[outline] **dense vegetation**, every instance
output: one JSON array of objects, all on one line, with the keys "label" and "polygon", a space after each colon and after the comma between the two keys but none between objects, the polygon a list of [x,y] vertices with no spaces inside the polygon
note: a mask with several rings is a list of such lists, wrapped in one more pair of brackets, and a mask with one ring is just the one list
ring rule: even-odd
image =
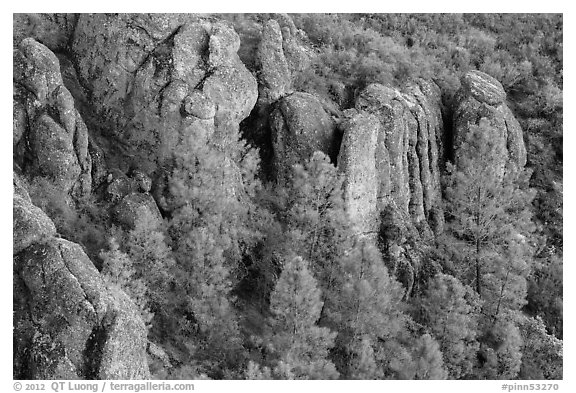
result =
[{"label": "dense vegetation", "polygon": [[[328,157],[317,151],[308,162],[294,167],[291,181],[282,185],[260,179],[257,149],[240,140],[229,142],[225,150],[237,160],[242,182],[232,191],[222,184],[222,148],[193,139],[173,153],[174,165],[169,180],[171,210],[160,224],[143,212],[134,229],[111,227],[91,200],[75,210],[61,203],[58,191],[36,179],[30,186],[33,201],[53,218],[62,235],[82,244],[110,283],[119,286],[135,301],[149,329],[149,338],[163,355],[150,358],[151,371],[156,378],[399,379],[562,379],[562,15],[335,15],[309,14],[292,16],[314,54],[311,65],[297,75],[295,88],[331,99],[343,110],[351,106],[356,93],[372,81],[397,86],[416,76],[432,77],[442,89],[444,103],[449,107],[463,72],[476,68],[497,78],[507,91],[509,104],[523,127],[529,162],[525,171],[499,174],[489,166],[495,146],[478,145],[473,131],[468,138],[472,157],[463,157],[459,169],[449,164],[444,176],[447,229],[433,244],[414,240],[413,246],[421,260],[414,287],[406,288],[400,281],[402,258],[394,253],[393,223],[383,229],[378,244],[356,239],[349,228],[342,193],[342,178]],[[249,68],[264,15],[230,15],[243,43],[239,53]],[[482,123],[475,132],[489,134],[491,126]]]}]

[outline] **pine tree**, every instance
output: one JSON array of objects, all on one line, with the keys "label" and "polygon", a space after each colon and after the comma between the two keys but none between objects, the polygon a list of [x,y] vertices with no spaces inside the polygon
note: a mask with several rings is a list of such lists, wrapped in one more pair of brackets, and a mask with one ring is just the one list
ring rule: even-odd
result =
[{"label": "pine tree", "polygon": [[139,277],[132,261],[127,254],[121,251],[117,241],[113,237],[109,239],[109,251],[102,251],[100,255],[103,261],[103,265],[101,273],[106,281],[121,288],[132,300],[139,310],[144,322],[149,323],[153,316],[149,308],[149,299],[147,295],[148,289],[145,282]]},{"label": "pine tree", "polygon": [[[338,354],[337,364],[346,378],[357,378],[361,375],[368,377],[366,370],[372,370],[370,378],[379,378],[389,376],[392,371],[389,370],[391,364],[399,361],[395,355],[403,353],[402,345],[398,344],[398,339],[404,332],[407,318],[401,310],[402,291],[399,283],[390,277],[377,249],[373,245],[359,241],[352,249],[338,259],[338,278],[337,285],[340,289],[339,295],[326,300],[325,307],[326,323],[340,333],[337,338]],[[378,366],[376,369],[372,366],[371,351]],[[369,344],[372,349],[368,349]]]},{"label": "pine tree", "polygon": [[523,316],[520,325],[520,331],[523,339],[522,354],[522,363],[519,378],[524,379],[563,379],[563,342],[552,335],[547,333],[545,324],[540,317],[534,318]]},{"label": "pine tree", "polygon": [[531,231],[530,214],[527,208],[532,198],[532,193],[520,188],[526,182],[529,175],[527,171],[519,172],[513,168],[501,168],[496,164],[503,148],[495,141],[494,130],[486,119],[482,119],[479,126],[471,126],[458,156],[457,166],[448,165],[447,205],[450,224],[449,228],[455,239],[454,247],[459,251],[466,262],[460,266],[460,274],[472,283],[477,293],[482,297],[484,286],[483,280],[484,269],[500,251],[499,246],[518,234],[525,236],[527,231]]},{"label": "pine tree", "polygon": [[262,279],[259,285],[272,291],[283,259],[290,259],[298,255],[309,261],[311,272],[317,280],[325,300],[340,290],[335,286],[337,273],[337,259],[352,245],[348,225],[347,215],[344,208],[342,192],[342,179],[328,157],[320,152],[315,152],[305,165],[294,165],[292,179],[285,186],[277,185],[270,198],[273,202],[271,210],[276,211],[277,225],[269,226],[262,257],[257,262]]},{"label": "pine tree", "polygon": [[414,379],[421,380],[433,380],[446,379],[447,373],[444,367],[442,355],[439,345],[430,334],[425,334],[417,339],[412,357],[414,360]]},{"label": "pine tree", "polygon": [[234,287],[242,278],[241,260],[244,254],[259,238],[257,223],[258,210],[252,202],[259,183],[254,178],[257,165],[256,155],[240,141],[232,138],[216,143],[200,138],[190,138],[174,152],[174,167],[169,180],[171,216],[168,226],[176,263],[174,277],[175,288],[172,300],[175,315],[184,315],[176,324],[178,339],[186,343],[190,358],[188,362],[202,361],[206,366],[205,372],[209,375],[220,375],[228,369],[240,366],[243,354],[237,315],[233,307],[234,299],[231,293]]},{"label": "pine tree", "polygon": [[277,359],[274,373],[281,378],[310,379],[332,379],[338,377],[338,373],[331,361],[327,360],[328,352],[333,345],[336,334],[325,328],[317,325],[323,303],[315,280],[308,270],[306,262],[301,257],[296,257],[286,263],[281,275],[271,296],[270,307],[273,316],[270,321],[272,332],[270,342]]},{"label": "pine tree", "polygon": [[463,283],[473,286],[483,303],[479,327],[479,336],[482,374],[491,378],[513,378],[519,369],[521,340],[515,320],[518,310],[525,304],[526,292],[526,278],[530,271],[531,251],[529,244],[530,234],[533,229],[529,207],[534,192],[526,188],[530,172],[509,165],[503,166],[498,165],[504,147],[497,141],[494,128],[483,118],[478,126],[472,126],[457,155],[457,166],[450,166],[447,192],[449,220],[448,226],[453,238],[448,241],[454,252],[456,273]]},{"label": "pine tree", "polygon": [[458,379],[468,376],[473,368],[479,346],[476,340],[480,305],[476,294],[468,287],[463,286],[457,279],[449,275],[438,274],[429,284],[420,303],[421,311],[420,322],[426,325],[434,336],[438,340],[443,357],[445,366],[451,379]]},{"label": "pine tree", "polygon": [[135,273],[134,278],[142,280],[146,283],[148,301],[150,308],[155,312],[161,312],[169,296],[168,293],[175,263],[173,259],[171,249],[167,246],[165,236],[159,227],[156,219],[151,215],[147,209],[142,209],[139,214],[135,224],[135,228],[129,232],[124,247],[128,256],[133,263]]}]

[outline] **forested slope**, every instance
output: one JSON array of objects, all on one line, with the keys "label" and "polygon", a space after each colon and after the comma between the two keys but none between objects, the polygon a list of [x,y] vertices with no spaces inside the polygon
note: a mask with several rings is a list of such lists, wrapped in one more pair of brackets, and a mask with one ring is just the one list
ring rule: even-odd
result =
[{"label": "forested slope", "polygon": [[562,122],[562,15],[278,14],[207,15],[121,14],[14,14],[13,164],[14,170],[14,379],[139,379],[562,379]]}]

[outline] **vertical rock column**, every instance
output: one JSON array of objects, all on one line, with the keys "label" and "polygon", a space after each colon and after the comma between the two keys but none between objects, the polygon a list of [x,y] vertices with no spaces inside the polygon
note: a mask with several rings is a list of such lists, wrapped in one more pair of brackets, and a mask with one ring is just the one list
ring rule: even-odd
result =
[{"label": "vertical rock column", "polygon": [[[415,226],[421,233],[440,232],[443,224],[440,183],[440,152],[442,129],[439,92],[436,86],[424,80],[419,80],[407,86],[403,91],[377,84],[369,85],[359,96],[355,106],[357,111],[372,114],[379,124],[379,130],[373,149],[375,155],[373,166],[364,170],[373,171],[377,185],[377,215],[387,209],[403,221]],[[346,134],[351,131],[345,130],[344,141],[350,140]],[[344,142],[341,149],[347,149]],[[362,156],[357,160],[365,160]]]},{"label": "vertical rock column", "polygon": [[355,233],[363,237],[375,238],[378,228],[378,207],[377,200],[379,188],[378,174],[376,170],[377,160],[377,144],[380,131],[380,123],[375,116],[367,113],[351,110],[346,113],[347,117],[343,125],[344,135],[338,159],[338,169],[345,176],[344,187],[344,196],[347,208]]}]

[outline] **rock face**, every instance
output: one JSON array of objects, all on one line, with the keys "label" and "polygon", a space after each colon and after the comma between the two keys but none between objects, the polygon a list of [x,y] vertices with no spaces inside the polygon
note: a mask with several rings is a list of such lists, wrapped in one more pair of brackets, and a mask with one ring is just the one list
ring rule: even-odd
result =
[{"label": "rock face", "polygon": [[256,53],[259,70],[259,102],[263,101],[269,104],[274,102],[284,96],[293,92],[293,79],[295,73],[304,69],[310,61],[309,55],[297,39],[297,29],[289,16],[284,14],[276,14],[264,24],[260,43]]},{"label": "rock face", "polygon": [[76,379],[80,378],[127,379],[138,379],[149,378],[146,356],[146,329],[135,306],[120,290],[108,288],[95,267],[79,245],[56,237],[54,226],[48,217],[39,209],[32,204],[25,190],[15,184],[14,191],[14,326],[14,379]]},{"label": "rock face", "polygon": [[462,87],[456,97],[456,106],[453,119],[453,142],[456,166],[458,164],[459,156],[464,153],[461,149],[464,140],[472,125],[479,125],[483,119],[489,123],[493,132],[486,136],[503,148],[498,151],[502,153],[495,158],[494,167],[499,169],[499,175],[503,176],[505,169],[513,171],[524,168],[527,158],[522,129],[505,101],[506,95],[500,83],[490,76],[478,71],[471,71],[463,76],[461,81]]},{"label": "rock face", "polygon": [[[85,197],[91,192],[91,159],[88,149],[88,134],[86,126],[76,108],[72,96],[63,84],[58,59],[47,47],[29,37],[21,41],[14,54],[14,122],[13,141],[15,161],[23,166],[24,171],[49,178],[58,187],[77,198]],[[29,161],[23,158],[29,156]]]},{"label": "rock face", "polygon": [[333,157],[337,154],[338,146],[335,146],[335,133],[336,125],[334,121],[325,110],[320,101],[313,95],[306,93],[294,93],[283,98],[276,104],[270,120],[274,155],[274,161],[276,179],[280,182],[285,182],[291,175],[293,165],[304,162],[310,158],[315,151],[321,151],[329,156]]},{"label": "rock face", "polygon": [[29,37],[33,37],[51,50],[58,51],[65,49],[73,30],[78,17],[76,14],[48,14],[44,13],[34,14],[21,14],[15,13],[13,16],[13,44],[15,49],[23,39]]},{"label": "rock face", "polygon": [[255,79],[242,64],[236,53],[240,44],[238,36],[230,26],[221,21],[184,14],[168,15],[160,14],[138,15],[129,14],[113,15],[80,15],[71,45],[80,80],[90,93],[91,107],[97,115],[103,133],[112,136],[123,146],[131,165],[151,174],[164,159],[170,158],[170,152],[176,145],[199,129],[209,134],[219,131],[220,137],[235,136],[240,121],[248,116],[257,99],[257,85]]},{"label": "rock face", "polygon": [[[440,106],[440,93],[438,87],[424,80],[418,80],[408,85],[403,91],[376,84],[369,85],[357,98],[355,109],[347,113],[352,120],[345,123],[343,140],[338,161],[339,167],[347,180],[346,193],[351,199],[347,200],[350,215],[364,233],[377,233],[381,213],[388,209],[414,225],[421,233],[438,232],[442,230],[443,222],[440,182],[443,128]],[[353,201],[354,190],[370,189],[370,196],[376,187],[376,198],[368,197],[366,203],[375,205],[360,211],[360,205]],[[361,165],[348,165],[356,161],[365,163]],[[371,129],[369,138],[364,136]],[[366,184],[374,181],[376,186]]]},{"label": "rock face", "polygon": [[351,117],[346,119],[342,126],[344,130],[344,136],[338,160],[338,169],[345,174],[344,195],[348,212],[353,222],[355,233],[371,237],[378,226],[378,213],[377,200],[379,188],[377,165],[377,159],[378,140],[380,133],[381,125],[377,117],[371,114],[352,110],[345,113]]},{"label": "rock face", "polygon": [[[269,20],[265,22],[256,52],[256,72],[258,76],[258,100],[245,129],[245,137],[252,143],[260,148],[260,154],[264,163],[264,171],[272,178],[282,182],[286,180],[286,176],[293,164],[309,158],[314,148],[326,145],[326,134],[333,132],[332,119],[318,99],[310,94],[295,92],[293,84],[296,73],[304,69],[310,61],[310,56],[298,36],[298,31],[290,17],[283,14],[273,14]],[[309,127],[320,126],[318,132],[319,140],[313,140],[311,134],[317,132]],[[303,148],[302,153],[296,152],[296,144]],[[301,136],[293,130],[303,130]],[[330,151],[322,149],[327,155]],[[308,147],[309,142],[313,143]]]},{"label": "rock face", "polygon": [[260,99],[273,103],[291,91],[292,85],[291,73],[289,67],[288,62],[284,53],[282,32],[277,20],[271,19],[265,23],[262,33],[262,37],[257,50],[257,60],[261,71],[259,79],[260,85]]}]

